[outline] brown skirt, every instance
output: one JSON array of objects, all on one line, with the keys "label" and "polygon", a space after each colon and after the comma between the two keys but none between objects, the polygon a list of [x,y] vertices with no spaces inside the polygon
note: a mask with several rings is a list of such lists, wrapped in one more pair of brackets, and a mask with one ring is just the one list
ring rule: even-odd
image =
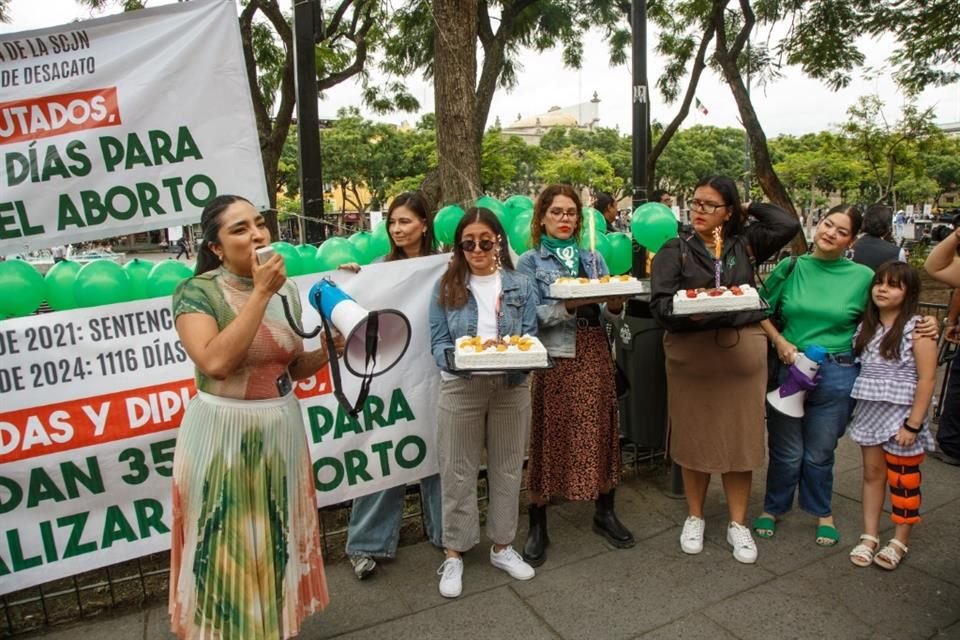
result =
[{"label": "brown skirt", "polygon": [[533,407],[528,468],[528,488],[546,498],[559,497],[569,500],[592,500],[597,498],[602,488],[615,486],[619,481],[620,465],[619,436],[613,362],[604,328],[591,326],[577,329],[575,358],[555,358],[555,368],[536,372],[532,384]]},{"label": "brown skirt", "polygon": [[687,333],[667,333],[664,338],[670,423],[670,453],[673,460],[684,468],[709,473],[749,471],[763,467],[765,460],[764,426],[766,371],[766,337],[759,325]]}]

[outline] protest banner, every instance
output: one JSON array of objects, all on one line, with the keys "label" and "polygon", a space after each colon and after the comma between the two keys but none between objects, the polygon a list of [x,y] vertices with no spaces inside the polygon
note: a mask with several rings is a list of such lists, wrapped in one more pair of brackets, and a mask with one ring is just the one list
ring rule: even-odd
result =
[{"label": "protest banner", "polygon": [[[169,297],[0,321],[0,594],[169,548],[171,521],[171,476],[178,427],[185,407],[194,393],[193,367],[175,331]],[[397,366],[373,380],[370,396],[355,419],[334,400],[328,368],[297,384],[313,465],[319,507],[436,473],[435,416],[440,374],[430,352],[428,310],[431,287],[447,265],[448,255],[367,266],[359,273],[338,272],[327,274],[367,309],[394,308],[406,314],[412,326],[411,347]],[[309,304],[305,296],[321,274],[296,277],[304,309],[302,322],[309,329],[321,320]],[[360,382],[343,369],[345,393],[354,399]],[[305,346],[317,348],[316,338]]]},{"label": "protest banner", "polygon": [[45,29],[0,35],[0,255],[196,222],[204,205],[218,193],[242,193],[260,209],[269,206],[251,98],[243,56],[234,0],[195,0]]}]

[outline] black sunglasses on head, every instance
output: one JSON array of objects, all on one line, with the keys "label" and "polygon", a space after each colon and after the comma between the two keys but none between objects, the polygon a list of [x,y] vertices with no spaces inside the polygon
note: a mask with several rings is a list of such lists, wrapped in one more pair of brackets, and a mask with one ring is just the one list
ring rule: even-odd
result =
[{"label": "black sunglasses on head", "polygon": [[495,245],[494,241],[487,239],[482,239],[478,243],[472,239],[468,239],[461,242],[459,246],[466,253],[472,252],[478,247],[484,252],[490,251]]}]

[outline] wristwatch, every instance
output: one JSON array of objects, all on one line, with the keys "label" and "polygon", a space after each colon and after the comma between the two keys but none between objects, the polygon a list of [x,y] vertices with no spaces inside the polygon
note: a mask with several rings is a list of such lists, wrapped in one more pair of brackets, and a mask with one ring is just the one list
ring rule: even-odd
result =
[{"label": "wristwatch", "polygon": [[913,427],[908,424],[908,419],[904,419],[902,427],[909,432],[915,434],[919,434],[925,426],[925,423],[921,423],[920,427]]}]

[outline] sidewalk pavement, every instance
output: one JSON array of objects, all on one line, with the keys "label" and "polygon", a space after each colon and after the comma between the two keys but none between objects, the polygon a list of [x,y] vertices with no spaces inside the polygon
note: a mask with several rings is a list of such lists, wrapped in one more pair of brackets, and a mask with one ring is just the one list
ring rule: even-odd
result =
[{"label": "sidewalk pavement", "polygon": [[[725,540],[726,515],[719,479],[715,477],[708,495],[706,545],[700,556],[685,556],[677,541],[686,514],[684,501],[667,497],[668,478],[661,469],[629,477],[617,492],[618,514],[639,541],[632,550],[614,550],[591,530],[592,504],[569,503],[547,510],[552,544],[546,561],[532,581],[518,582],[489,565],[487,541],[465,556],[464,594],[449,601],[438,595],[436,572],[443,554],[426,542],[401,548],[395,561],[380,564],[374,577],[357,582],[347,561],[327,566],[331,606],[305,622],[300,638],[387,639],[665,639],[756,640],[822,638],[892,640],[960,637],[960,469],[930,458],[923,464],[923,521],[915,529],[910,553],[897,571],[854,567],[846,557],[860,534],[860,452],[847,438],[838,449],[833,505],[842,541],[834,548],[815,546],[815,518],[794,510],[780,523],[774,540],[758,540],[759,562],[744,566],[735,561]],[[156,607],[110,619],[97,619],[42,634],[47,640],[73,640],[79,634],[101,640],[171,640],[165,605]],[[760,512],[764,477],[756,474],[749,517]],[[882,522],[883,541],[893,534],[887,513]],[[525,516],[515,546],[525,539]]]}]

